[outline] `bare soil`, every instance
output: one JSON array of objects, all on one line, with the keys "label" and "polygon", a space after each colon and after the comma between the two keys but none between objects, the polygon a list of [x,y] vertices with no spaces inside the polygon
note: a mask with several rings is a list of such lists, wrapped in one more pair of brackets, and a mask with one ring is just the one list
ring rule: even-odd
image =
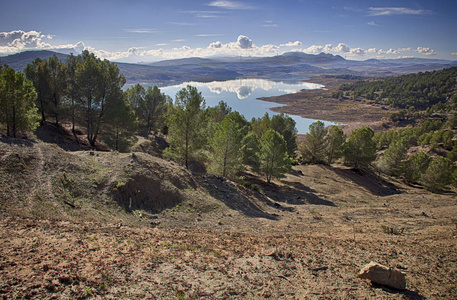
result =
[{"label": "bare soil", "polygon": [[[457,299],[457,198],[454,190],[439,194],[430,193],[419,187],[405,185],[400,181],[370,173],[362,174],[340,166],[295,166],[285,179],[268,184],[260,178],[247,173],[244,180],[257,188],[252,189],[216,176],[190,172],[175,164],[144,153],[122,154],[103,152],[66,152],[55,146],[39,142],[2,138],[0,143],[0,297],[7,299],[23,298],[32,299],[265,299]],[[406,272],[407,291],[396,291],[355,277],[359,269],[372,260]]]},{"label": "bare soil", "polygon": [[339,91],[339,86],[343,84],[356,82],[356,80],[323,77],[314,77],[308,81],[324,85],[324,89],[310,90],[303,90],[294,94],[289,94],[273,97],[261,98],[261,100],[284,104],[284,106],[272,108],[273,111],[299,116],[310,119],[330,121],[340,123],[345,130],[349,132],[356,128],[367,125],[377,131],[384,130],[390,125],[387,120],[389,116],[398,110],[382,105],[374,105],[366,102],[349,99],[338,99],[331,97],[335,91]]}]

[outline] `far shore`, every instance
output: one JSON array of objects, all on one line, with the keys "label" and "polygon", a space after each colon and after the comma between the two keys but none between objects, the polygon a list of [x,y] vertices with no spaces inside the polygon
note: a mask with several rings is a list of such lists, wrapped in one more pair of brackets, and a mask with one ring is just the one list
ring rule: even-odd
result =
[{"label": "far shore", "polygon": [[346,131],[350,132],[354,129],[363,126],[369,126],[376,131],[385,130],[385,123],[389,116],[397,110],[381,105],[374,105],[348,99],[336,99],[332,97],[333,92],[337,91],[340,85],[347,83],[355,82],[356,80],[333,78],[320,76],[306,80],[309,82],[321,84],[325,86],[323,89],[303,90],[297,93],[271,97],[263,97],[258,99],[265,101],[272,102],[286,105],[284,106],[271,108],[272,111],[295,115],[305,118],[330,121],[345,124],[340,126]]}]

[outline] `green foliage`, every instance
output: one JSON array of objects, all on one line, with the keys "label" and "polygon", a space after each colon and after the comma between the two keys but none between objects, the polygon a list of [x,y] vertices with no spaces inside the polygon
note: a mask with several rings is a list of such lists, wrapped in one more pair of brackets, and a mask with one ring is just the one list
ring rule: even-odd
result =
[{"label": "green foliage", "polygon": [[296,138],[297,131],[296,126],[296,122],[292,118],[288,116],[283,113],[272,116],[270,124],[270,128],[282,135],[286,143],[287,147],[287,152],[290,157],[293,158],[296,156],[297,147]]},{"label": "green foliage", "polygon": [[171,101],[170,97],[161,92],[157,86],[151,87],[150,85],[146,90],[141,84],[136,84],[136,85],[124,91],[124,96],[126,97],[127,101],[132,108],[138,120],[140,129],[145,131],[146,135],[152,132],[158,132],[164,121],[164,119],[168,105]]},{"label": "green foliage", "polygon": [[425,173],[422,174],[420,181],[427,189],[433,192],[437,192],[442,190],[446,187],[453,182],[453,177],[454,167],[451,161],[447,159],[442,157],[438,157],[431,162]]},{"label": "green foliage", "polygon": [[237,172],[239,172],[242,168],[242,156],[240,155],[242,140],[247,133],[248,123],[238,112],[234,112],[227,115],[217,127],[213,136],[210,142],[212,153],[212,158],[209,170],[212,173],[224,176],[222,177],[234,178]]},{"label": "green foliage", "polygon": [[410,183],[419,183],[421,177],[426,171],[431,161],[430,156],[423,152],[418,152],[418,153],[411,155],[407,161],[406,161],[404,170],[403,175],[405,180]]},{"label": "green foliage", "polygon": [[363,169],[367,169],[370,165],[376,158],[376,145],[373,139],[374,131],[370,127],[366,126],[357,129],[352,132],[348,141],[344,144],[343,149],[343,155],[345,164],[359,170]]},{"label": "green foliage", "polygon": [[103,141],[112,149],[121,152],[128,152],[130,147],[136,140],[132,133],[136,130],[136,116],[124,97],[116,97],[114,100],[106,110],[105,116],[107,121],[104,127]]},{"label": "green foliage", "polygon": [[271,119],[267,112],[265,115],[261,118],[253,118],[251,121],[252,130],[256,133],[258,137],[261,137],[267,130],[272,129],[281,134],[286,142],[288,155],[292,158],[296,156],[297,147],[296,138],[297,131],[296,128],[296,122],[290,117],[282,113],[278,115],[273,115]]},{"label": "green foliage", "polygon": [[328,129],[327,142],[327,143],[325,151],[326,159],[326,163],[329,165],[342,156],[343,150],[343,146],[346,139],[346,135],[344,133],[342,129],[336,126],[332,126]]},{"label": "green foliage", "polygon": [[102,61],[92,53],[84,51],[81,56],[81,60],[78,64],[76,70],[76,85],[79,90],[79,104],[83,113],[83,118],[86,124],[86,132],[89,143],[94,147],[101,127],[106,121],[105,115],[107,107],[111,106],[113,102],[118,101],[118,98],[122,97],[122,87],[125,83],[125,79],[123,75],[119,75],[119,68],[114,64],[106,60]]},{"label": "green foliage", "polygon": [[388,149],[384,153],[382,158],[380,162],[380,168],[383,172],[387,174],[396,176],[400,176],[404,169],[405,161],[407,157],[408,144],[406,140],[402,139],[395,142],[391,143]]},{"label": "green foliage", "polygon": [[232,112],[232,108],[225,102],[224,101],[220,101],[217,106],[212,107],[208,107],[207,110],[209,121],[215,123],[220,123],[226,116]]},{"label": "green foliage", "polygon": [[175,103],[169,105],[167,116],[166,123],[169,128],[169,140],[170,146],[166,149],[165,154],[175,160],[183,164],[189,169],[189,163],[205,145],[206,141],[205,130],[206,130],[207,120],[205,113],[205,100],[196,87],[188,86],[177,93]]},{"label": "green foliage", "polygon": [[299,150],[305,163],[323,163],[329,165],[342,156],[343,145],[346,139],[346,136],[341,128],[336,126],[324,127],[324,123],[320,121],[312,123],[309,127],[309,132],[305,136],[305,142],[299,146]]},{"label": "green foliage", "polygon": [[217,127],[222,121],[226,116],[232,112],[232,108],[225,102],[224,101],[220,101],[217,106],[213,107],[209,107],[206,109],[206,113],[208,120],[207,135],[210,140],[214,135],[215,131]]},{"label": "green foliage", "polygon": [[[457,74],[457,66],[439,71],[429,72],[405,75],[396,77],[387,78],[383,80],[359,82],[354,84],[342,85],[340,91],[350,91],[355,99],[356,97],[363,96],[367,99],[372,99],[373,101],[404,109],[412,107],[418,110],[425,110],[426,108],[434,106],[440,103],[446,103],[455,90]],[[397,114],[395,118],[400,118],[406,115]],[[443,106],[435,106],[437,110],[442,109]]]},{"label": "green foliage", "polygon": [[259,138],[269,129],[271,129],[271,120],[268,113],[264,113],[266,114],[261,118],[252,118],[251,122],[252,130],[252,131],[256,133]]},{"label": "green foliage", "polygon": [[59,60],[57,56],[54,55],[47,60],[48,61],[37,58],[33,63],[26,66],[25,71],[26,77],[33,82],[33,84],[37,93],[37,103],[41,116],[41,122],[46,121],[46,117],[50,116],[54,118],[57,125],[64,112],[62,107],[68,83],[65,63]]},{"label": "green foliage", "polygon": [[11,136],[16,137],[18,132],[21,131],[34,130],[38,124],[37,122],[39,118],[35,104],[35,100],[37,95],[31,81],[27,80],[22,72],[16,72],[10,68],[6,68],[0,75],[0,122],[6,125],[7,136]]},{"label": "green foliage", "polygon": [[251,131],[242,139],[241,144],[241,149],[242,163],[251,167],[255,173],[260,170],[260,142],[257,134]]},{"label": "green foliage", "polygon": [[318,121],[313,123],[309,127],[309,132],[305,136],[305,142],[300,145],[300,152],[304,161],[311,163],[325,163],[325,152],[327,144],[327,140],[326,138],[328,131],[323,122]]},{"label": "green foliage", "polygon": [[454,146],[452,150],[447,153],[446,158],[450,160],[452,162],[456,162],[457,160],[457,146]]},{"label": "green foliage", "polygon": [[261,172],[265,174],[268,183],[270,183],[272,178],[279,178],[283,177],[286,172],[290,171],[291,167],[291,160],[287,153],[287,146],[285,141],[283,137],[277,132],[269,128],[262,136],[260,142],[260,168]]}]

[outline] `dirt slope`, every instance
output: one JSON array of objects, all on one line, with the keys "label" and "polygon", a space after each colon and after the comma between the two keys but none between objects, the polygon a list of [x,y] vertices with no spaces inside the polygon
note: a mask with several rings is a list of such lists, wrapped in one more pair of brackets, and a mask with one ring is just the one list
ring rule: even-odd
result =
[{"label": "dirt slope", "polygon": [[[373,174],[361,174],[342,167],[298,166],[283,180],[268,185],[260,178],[247,174],[245,180],[258,188],[251,189],[215,176],[192,173],[173,163],[142,153],[129,154],[77,152],[70,153],[52,145],[26,140],[14,140],[1,138],[0,146],[0,295],[9,299],[19,298],[46,299],[124,298],[131,299],[346,299],[373,298],[396,299],[454,299],[457,292],[457,201],[454,191],[443,194],[432,194],[418,187],[410,187],[390,178],[380,178]],[[358,270],[372,260],[405,271],[408,290],[401,292],[374,285],[355,277]]]}]

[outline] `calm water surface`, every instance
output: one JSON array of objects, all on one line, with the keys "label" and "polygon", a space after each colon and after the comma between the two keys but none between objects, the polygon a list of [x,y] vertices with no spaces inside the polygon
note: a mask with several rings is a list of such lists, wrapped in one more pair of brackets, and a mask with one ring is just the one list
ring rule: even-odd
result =
[{"label": "calm water surface", "polygon": [[[161,91],[174,99],[177,92],[188,85],[196,87],[202,94],[206,101],[206,106],[215,106],[222,100],[228,103],[232,109],[241,113],[248,121],[255,117],[262,117],[267,111],[270,115],[277,114],[271,111],[270,108],[283,106],[284,105],[275,103],[258,100],[259,97],[266,97],[277,96],[285,94],[295,93],[303,89],[316,89],[323,88],[323,85],[304,82],[280,82],[263,79],[237,79],[236,80],[205,82],[188,82],[177,85],[161,87]],[[307,132],[310,124],[317,120],[303,118],[291,115],[296,122],[297,132],[303,134]],[[323,122],[327,125],[336,124],[331,122]]]}]

